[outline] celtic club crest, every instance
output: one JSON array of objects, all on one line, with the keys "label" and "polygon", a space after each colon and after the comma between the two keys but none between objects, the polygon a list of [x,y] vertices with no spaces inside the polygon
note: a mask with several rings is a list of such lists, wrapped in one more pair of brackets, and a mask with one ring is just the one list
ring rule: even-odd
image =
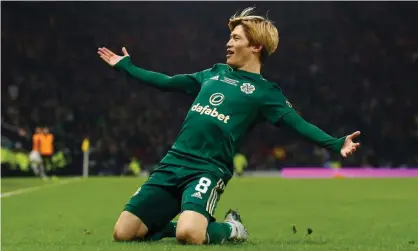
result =
[{"label": "celtic club crest", "polygon": [[249,83],[243,83],[240,88],[242,92],[246,93],[247,94],[251,94],[255,91],[255,87]]}]

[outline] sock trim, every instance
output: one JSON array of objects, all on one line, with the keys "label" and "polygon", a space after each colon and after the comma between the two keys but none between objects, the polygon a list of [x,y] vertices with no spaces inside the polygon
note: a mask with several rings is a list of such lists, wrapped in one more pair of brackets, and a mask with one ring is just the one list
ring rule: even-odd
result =
[{"label": "sock trim", "polygon": [[206,234],[206,243],[209,244],[210,243],[210,239],[208,231]]}]

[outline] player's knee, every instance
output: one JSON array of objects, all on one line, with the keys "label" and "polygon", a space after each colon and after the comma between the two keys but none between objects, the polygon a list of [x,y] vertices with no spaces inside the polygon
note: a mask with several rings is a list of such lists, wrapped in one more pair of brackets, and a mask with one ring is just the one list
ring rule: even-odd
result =
[{"label": "player's knee", "polygon": [[176,238],[180,243],[187,244],[203,244],[205,243],[206,235],[206,230],[203,230],[199,228],[191,226],[186,226],[188,227],[178,228],[176,232]]},{"label": "player's knee", "polygon": [[206,233],[208,222],[205,216],[199,213],[192,211],[185,211],[180,215],[177,226],[176,233],[176,238],[180,243],[187,244],[204,244],[206,239]]},{"label": "player's knee", "polygon": [[125,228],[121,227],[115,227],[114,231],[113,232],[113,239],[116,241],[129,241],[133,240],[136,236],[136,234],[135,232]]},{"label": "player's knee", "polygon": [[120,225],[115,227],[113,233],[113,239],[116,241],[125,241],[140,240],[144,238],[147,232],[147,231],[144,230],[144,225],[138,228],[133,228],[129,226]]},{"label": "player's knee", "polygon": [[117,221],[113,232],[113,239],[116,241],[129,241],[139,239],[141,239],[147,234],[148,230],[147,226],[136,216],[129,212],[125,211],[124,210]]}]

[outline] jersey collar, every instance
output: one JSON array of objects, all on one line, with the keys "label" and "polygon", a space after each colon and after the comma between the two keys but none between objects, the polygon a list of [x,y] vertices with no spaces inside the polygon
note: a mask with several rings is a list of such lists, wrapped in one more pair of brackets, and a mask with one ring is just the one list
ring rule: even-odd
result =
[{"label": "jersey collar", "polygon": [[236,68],[232,68],[232,67],[228,65],[228,67],[232,73],[233,72],[236,73],[240,75],[245,76],[258,80],[265,80],[261,74],[255,73],[250,72],[242,70]]}]

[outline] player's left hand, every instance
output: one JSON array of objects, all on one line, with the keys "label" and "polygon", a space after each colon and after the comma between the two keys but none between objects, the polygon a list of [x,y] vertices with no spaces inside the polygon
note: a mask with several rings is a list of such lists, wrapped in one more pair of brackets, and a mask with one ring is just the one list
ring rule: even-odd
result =
[{"label": "player's left hand", "polygon": [[352,140],[360,135],[360,131],[357,131],[347,136],[341,150],[340,149],[340,154],[345,158],[352,155],[360,146],[360,143],[356,143]]}]

